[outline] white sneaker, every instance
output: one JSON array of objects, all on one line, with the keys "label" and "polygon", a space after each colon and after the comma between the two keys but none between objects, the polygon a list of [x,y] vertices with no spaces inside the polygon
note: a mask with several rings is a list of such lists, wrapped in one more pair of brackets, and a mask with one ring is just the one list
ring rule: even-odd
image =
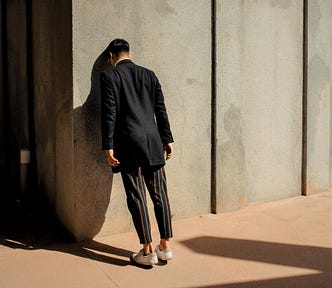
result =
[{"label": "white sneaker", "polygon": [[160,260],[164,260],[165,261],[170,260],[174,257],[173,256],[171,249],[169,248],[162,250],[160,250],[159,244],[155,249],[155,252],[157,256]]},{"label": "white sneaker", "polygon": [[156,253],[154,253],[154,252],[148,255],[144,255],[143,249],[137,253],[133,253],[130,258],[134,262],[141,265],[148,266],[154,265],[158,263],[158,258]]}]

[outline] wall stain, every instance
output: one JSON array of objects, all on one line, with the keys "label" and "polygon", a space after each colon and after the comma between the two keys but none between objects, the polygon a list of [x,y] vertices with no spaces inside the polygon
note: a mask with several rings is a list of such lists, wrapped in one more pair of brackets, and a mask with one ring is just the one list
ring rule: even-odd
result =
[{"label": "wall stain", "polygon": [[245,161],[245,150],[242,139],[241,114],[240,108],[233,104],[232,103],[225,113],[223,123],[225,132],[230,139],[218,147],[220,153],[218,163],[221,167],[220,171],[221,171],[220,175],[222,191],[221,192],[221,210],[226,211],[235,210],[245,205],[245,191],[247,180],[247,175]]},{"label": "wall stain", "polygon": [[[322,143],[321,134],[322,136],[321,126],[325,124],[322,123],[323,116],[326,110],[325,104],[328,100],[324,97],[328,97],[325,91],[330,84],[330,68],[324,60],[316,54],[308,64],[308,168],[310,171],[318,165],[319,158],[316,157],[319,150],[327,144]],[[320,191],[321,181],[318,175],[315,176],[316,171],[314,171],[308,175],[308,190],[310,186],[312,191]]]},{"label": "wall stain", "polygon": [[154,1],[154,5],[157,12],[162,16],[169,16],[167,15],[172,14],[177,15],[177,13],[175,9],[171,6],[169,5],[168,1],[164,0],[162,1]]},{"label": "wall stain", "polygon": [[189,78],[185,80],[186,84],[191,85],[197,82],[196,79],[193,79]]},{"label": "wall stain", "polygon": [[282,9],[286,9],[290,7],[292,3],[292,1],[290,0],[270,0],[270,6],[275,7],[281,8]]}]

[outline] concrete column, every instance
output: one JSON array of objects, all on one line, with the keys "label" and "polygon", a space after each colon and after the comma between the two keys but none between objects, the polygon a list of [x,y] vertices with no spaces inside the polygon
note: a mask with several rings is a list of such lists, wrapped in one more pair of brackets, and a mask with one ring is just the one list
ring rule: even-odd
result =
[{"label": "concrete column", "polygon": [[307,85],[308,89],[307,122],[307,194],[325,191],[332,187],[332,104],[332,75],[331,71],[332,63],[332,2],[328,0],[310,0],[308,3],[308,72]]},{"label": "concrete column", "polygon": [[76,237],[78,232],[76,223],[77,209],[76,202],[77,196],[74,187],[74,151],[73,118],[72,63],[72,15],[71,2],[64,0],[55,1],[33,0],[32,5],[33,75],[34,113],[35,131],[35,143],[36,147],[39,196],[45,198],[51,209],[55,211],[63,225]]},{"label": "concrete column", "polygon": [[298,195],[301,190],[301,170],[302,86],[302,1],[235,1],[217,1],[217,162],[217,212],[237,209],[243,205]]}]

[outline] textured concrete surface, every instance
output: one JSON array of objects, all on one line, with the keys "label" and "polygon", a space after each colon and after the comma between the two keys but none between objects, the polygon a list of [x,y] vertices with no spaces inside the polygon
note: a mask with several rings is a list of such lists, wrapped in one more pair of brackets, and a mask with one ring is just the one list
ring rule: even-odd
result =
[{"label": "textured concrete surface", "polygon": [[332,2],[327,0],[308,1],[308,71],[308,120],[307,138],[308,142],[307,159],[308,164],[307,169],[307,193],[315,193],[325,191],[328,187],[332,187],[332,89],[332,13]]},{"label": "textured concrete surface", "polygon": [[217,211],[233,210],[249,203],[266,201],[299,195],[301,188],[302,86],[302,25],[303,17],[302,13],[303,5],[302,1],[217,1],[217,139]]},{"label": "textured concrete surface", "polygon": [[[76,243],[50,243],[46,245],[37,245],[38,239],[32,240],[13,237],[2,237],[0,241],[0,287],[18,288],[23,287],[76,288],[136,287],[227,288],[278,288],[282,287],[303,288],[330,288],[332,284],[332,191],[307,196],[298,196],[283,200],[247,207],[241,210],[217,215],[207,214],[174,222],[175,238],[171,241],[175,258],[167,263],[161,263],[151,269],[143,269],[130,264],[128,256],[139,248],[136,233],[128,233],[104,237],[97,237],[93,241]],[[158,239],[154,229],[155,245]]]},{"label": "textured concrete surface", "polygon": [[55,1],[32,0],[31,4],[32,62],[33,95],[34,139],[36,158],[36,168],[38,180],[38,189],[40,197],[46,198],[50,208],[54,210],[62,221],[75,236],[76,233],[76,213],[75,209],[76,199],[74,188],[74,144],[72,109],[73,104],[72,87],[72,56],[71,3],[65,0]]}]

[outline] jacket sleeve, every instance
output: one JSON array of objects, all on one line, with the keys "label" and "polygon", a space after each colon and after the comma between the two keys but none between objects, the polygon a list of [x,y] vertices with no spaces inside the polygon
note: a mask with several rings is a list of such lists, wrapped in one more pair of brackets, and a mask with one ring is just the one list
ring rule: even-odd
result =
[{"label": "jacket sleeve", "polygon": [[114,131],[116,116],[116,99],[114,94],[114,90],[112,86],[111,79],[105,71],[100,74],[100,84],[101,106],[101,120],[102,142],[102,150],[106,150],[113,149],[114,143],[113,137],[114,135]]},{"label": "jacket sleeve", "polygon": [[154,106],[155,112],[155,114],[158,130],[163,144],[166,144],[174,142],[174,140],[171,132],[170,125],[168,118],[166,106],[165,105],[163,93],[158,79],[156,76],[154,80],[155,102]]}]

